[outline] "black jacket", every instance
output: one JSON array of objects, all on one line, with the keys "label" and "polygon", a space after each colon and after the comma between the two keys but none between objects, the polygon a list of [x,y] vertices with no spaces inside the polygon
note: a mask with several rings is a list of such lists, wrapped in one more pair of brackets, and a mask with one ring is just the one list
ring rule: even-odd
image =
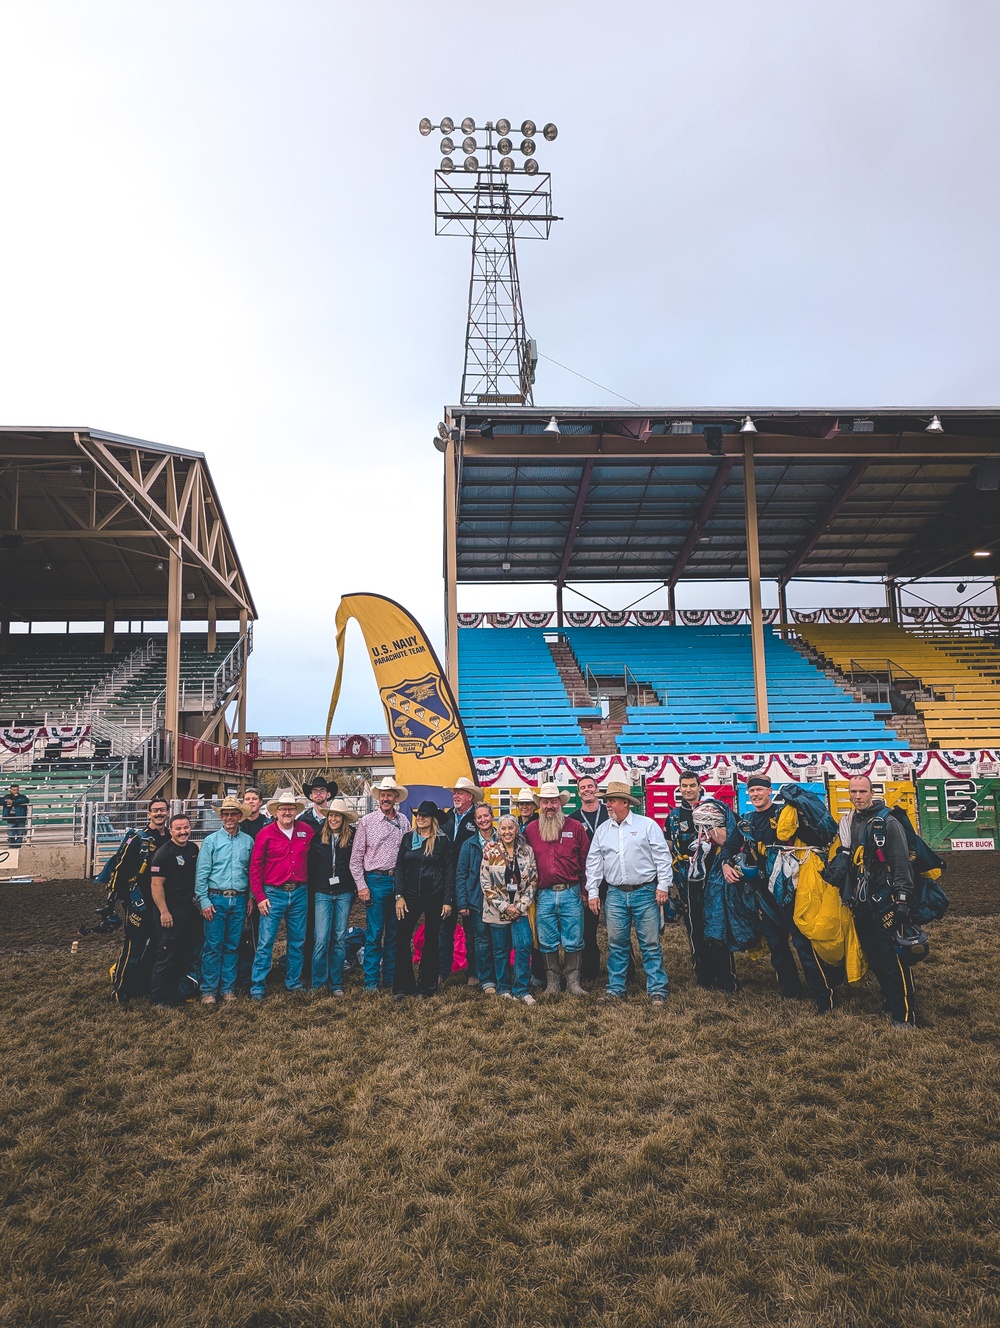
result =
[{"label": "black jacket", "polygon": [[[353,844],[354,830],[352,826],[346,848],[332,842],[324,844],[320,833],[314,834],[309,846],[307,862],[307,883],[310,897],[317,893],[330,894],[355,893],[356,884],[350,870],[350,858]],[[329,883],[332,876],[339,877],[337,885]]]},{"label": "black jacket", "polygon": [[869,809],[853,812],[851,823],[851,852],[852,872],[857,880],[858,868],[853,864],[857,848],[864,846],[864,866],[869,875],[868,903],[875,896],[880,896],[888,886],[912,888],[913,876],[905,830],[893,816],[885,816],[885,842],[882,852],[885,861],[879,861],[870,839],[869,829],[871,821],[886,807],[883,800],[875,800]]},{"label": "black jacket", "polygon": [[[568,819],[573,819],[579,821],[583,826],[588,837],[588,841],[592,841],[593,834],[585,818],[581,808],[569,813]],[[602,802],[599,806],[595,826],[595,830],[602,824],[609,819],[609,813],[605,804]]]},{"label": "black jacket", "polygon": [[397,898],[402,897],[408,904],[415,903],[418,899],[443,893],[443,904],[454,907],[455,899],[455,873],[451,841],[441,832],[437,836],[432,855],[425,854],[423,842],[418,848],[413,849],[413,832],[409,831],[403,834],[395,871],[395,894]]},{"label": "black jacket", "polygon": [[452,866],[454,873],[462,846],[469,840],[475,837],[478,832],[475,823],[475,811],[478,804],[474,803],[472,808],[466,813],[456,834],[456,823],[458,816],[454,809],[450,810],[443,818],[440,824],[440,830],[451,841],[453,860]]}]

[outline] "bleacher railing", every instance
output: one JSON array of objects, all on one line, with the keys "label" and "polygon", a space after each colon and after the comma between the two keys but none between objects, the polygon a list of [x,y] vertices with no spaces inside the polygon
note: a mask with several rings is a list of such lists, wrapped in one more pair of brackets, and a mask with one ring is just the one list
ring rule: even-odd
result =
[{"label": "bleacher railing", "polygon": [[[286,760],[301,759],[323,761],[326,751],[326,739],[321,735],[298,735],[254,736],[249,739],[248,747],[251,760],[270,757]],[[329,754],[331,758],[349,758],[362,760],[374,756],[392,757],[392,746],[389,734],[374,734],[329,735]]]}]

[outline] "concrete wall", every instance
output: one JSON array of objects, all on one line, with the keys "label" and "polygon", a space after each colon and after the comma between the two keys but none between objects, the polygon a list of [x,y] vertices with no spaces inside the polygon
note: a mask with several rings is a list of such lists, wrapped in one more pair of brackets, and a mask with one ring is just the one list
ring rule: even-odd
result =
[{"label": "concrete wall", "polygon": [[0,865],[0,878],[13,875],[25,875],[58,879],[81,879],[85,872],[85,846],[54,846],[22,847],[16,855],[18,864],[12,867],[8,861]]}]

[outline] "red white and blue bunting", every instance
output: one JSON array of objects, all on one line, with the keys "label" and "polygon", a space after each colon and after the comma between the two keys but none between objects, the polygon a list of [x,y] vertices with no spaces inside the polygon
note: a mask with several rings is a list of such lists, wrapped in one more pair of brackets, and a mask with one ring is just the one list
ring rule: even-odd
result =
[{"label": "red white and blue bunting", "polygon": [[[997,606],[961,605],[957,606],[903,606],[903,616],[916,626],[934,622],[948,627],[968,623],[980,626],[1000,622],[1000,610]],[[564,614],[564,623],[570,627],[609,626],[662,626],[671,624],[668,610],[568,611]],[[887,609],[880,607],[848,607],[808,610],[789,610],[789,621],[794,624],[815,624],[884,623],[889,618]],[[553,627],[557,621],[554,612],[458,613],[458,625],[463,628],[491,627],[496,628],[526,627],[538,629]],[[732,626],[749,623],[749,609],[682,609],[677,611],[677,624],[685,626],[721,625]],[[773,624],[779,621],[778,609],[763,609],[763,622]]]},{"label": "red white and blue bunting", "polygon": [[50,725],[48,726],[12,726],[0,727],[0,750],[16,755],[23,755],[32,750],[36,742],[43,740],[59,741],[64,750],[74,750],[90,735],[90,727],[85,725]]}]

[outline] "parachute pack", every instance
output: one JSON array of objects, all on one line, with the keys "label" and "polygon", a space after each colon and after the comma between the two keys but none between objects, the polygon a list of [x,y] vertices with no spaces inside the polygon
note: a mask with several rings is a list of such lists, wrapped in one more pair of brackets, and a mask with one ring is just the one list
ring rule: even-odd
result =
[{"label": "parachute pack", "polygon": [[[824,802],[811,790],[794,783],[787,783],[780,786],[778,793],[786,807],[794,809],[797,823],[792,833],[806,844],[823,849],[827,848],[837,836],[838,827]],[[778,832],[780,838],[787,837],[781,832],[785,829],[779,821]]]},{"label": "parachute pack", "polygon": [[919,926],[941,919],[947,911],[950,901],[938,882],[945,868],[945,862],[916,832],[906,811],[899,807],[885,807],[869,821],[866,836],[878,853],[885,844],[885,823],[888,817],[895,819],[903,828],[914,876],[914,899],[911,910],[912,921]]}]

